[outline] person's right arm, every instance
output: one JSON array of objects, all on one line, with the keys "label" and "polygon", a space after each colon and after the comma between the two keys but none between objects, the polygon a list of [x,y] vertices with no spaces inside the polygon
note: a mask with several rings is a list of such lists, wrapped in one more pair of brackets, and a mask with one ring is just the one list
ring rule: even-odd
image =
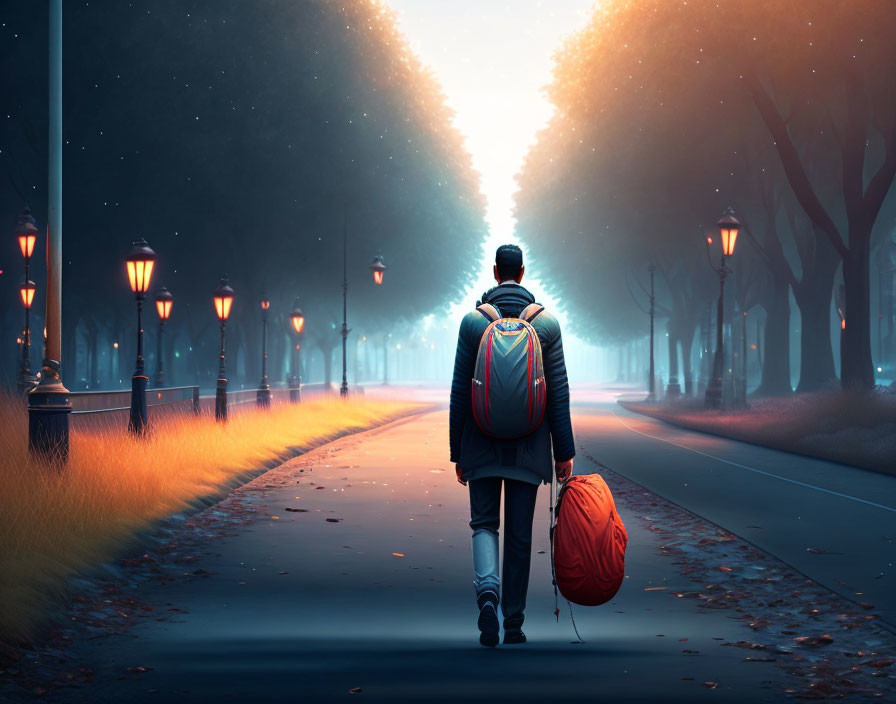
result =
[{"label": "person's right arm", "polygon": [[567,479],[572,470],[572,461],[575,455],[575,445],[571,423],[569,403],[569,387],[559,323],[552,317],[546,321],[546,338],[543,350],[543,360],[547,394],[546,420],[549,424],[558,479],[563,480],[563,474]]}]

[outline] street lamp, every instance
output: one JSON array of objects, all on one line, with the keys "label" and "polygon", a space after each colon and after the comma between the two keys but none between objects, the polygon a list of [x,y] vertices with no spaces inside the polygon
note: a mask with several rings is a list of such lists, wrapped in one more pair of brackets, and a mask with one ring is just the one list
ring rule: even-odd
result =
[{"label": "street lamp", "polygon": [[649,337],[650,341],[649,360],[649,376],[648,395],[644,402],[651,403],[655,403],[656,399],[655,388],[655,344],[654,340],[655,336],[654,332],[655,324],[655,294],[654,281],[656,268],[652,261],[648,265],[648,269],[650,280],[649,311],[650,322]]},{"label": "street lamp", "polygon": [[225,345],[226,323],[230,313],[234,296],[234,290],[229,286],[226,274],[213,293],[213,301],[216,314],[220,322],[220,331],[221,335],[220,346],[220,359],[216,390],[215,417],[217,421],[227,421],[227,385],[225,361]]},{"label": "street lamp", "polygon": [[347,376],[347,338],[350,331],[347,325],[347,291],[348,287],[347,280],[347,223],[344,222],[343,273],[343,320],[341,328],[342,346],[342,380],[340,388],[340,394],[343,398],[347,398],[348,393]]},{"label": "street lamp", "polygon": [[173,296],[166,287],[162,287],[157,292],[155,298],[156,308],[159,320],[159,324],[157,340],[157,369],[155,386],[161,389],[164,385],[163,354],[163,334],[164,326],[170,316],[173,305]]},{"label": "street lamp", "polygon": [[290,403],[300,403],[301,399],[300,348],[300,341],[304,329],[305,319],[303,312],[297,305],[290,315],[290,319],[297,338],[294,358],[295,368],[290,380]]},{"label": "street lamp", "polygon": [[266,343],[266,335],[268,311],[270,307],[270,301],[265,294],[263,296],[260,305],[262,312],[262,377],[256,397],[257,405],[265,408],[270,406],[271,398],[271,394],[266,365],[267,360]]},{"label": "street lamp", "polygon": [[376,285],[382,285],[385,271],[387,267],[384,263],[382,256],[377,255],[373,260],[369,267],[373,274],[373,278]]},{"label": "street lamp", "polygon": [[[15,232],[25,265],[24,282],[21,289],[23,303],[25,307],[25,322],[23,335],[22,354],[20,362],[17,383],[18,393],[24,394],[35,386],[35,378],[31,370],[30,357],[30,311],[35,289],[34,284],[30,280],[30,262],[35,246],[37,235],[36,225],[30,209],[26,207],[22,214],[17,217]],[[26,302],[26,289],[30,290],[29,297]]]},{"label": "street lamp", "polygon": [[156,259],[156,255],[143,238],[134,243],[126,259],[126,269],[130,286],[135,295],[137,306],[137,352],[135,370],[132,379],[132,387],[129,428],[133,434],[142,434],[145,430],[147,419],[146,391],[148,379],[144,372],[142,313],[143,302],[150,283]]},{"label": "street lamp", "polygon": [[710,264],[719,277],[720,283],[720,292],[717,304],[717,325],[716,348],[713,363],[713,372],[705,396],[705,403],[707,407],[718,409],[722,404],[723,360],[724,285],[725,279],[732,271],[725,264],[726,257],[733,256],[736,241],[741,224],[735,216],[734,211],[730,206],[717,222],[720,233],[722,248],[720,265],[717,269],[712,263],[709,251],[712,240],[707,237],[707,254]]}]

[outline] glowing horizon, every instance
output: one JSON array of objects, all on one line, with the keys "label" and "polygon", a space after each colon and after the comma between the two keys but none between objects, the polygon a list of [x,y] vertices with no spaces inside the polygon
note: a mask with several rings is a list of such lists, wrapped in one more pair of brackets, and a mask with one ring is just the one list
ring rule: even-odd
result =
[{"label": "glowing horizon", "polygon": [[[475,294],[492,285],[490,260],[497,246],[510,241],[522,245],[514,235],[513,208],[517,174],[539,130],[546,126],[554,110],[542,91],[550,81],[554,52],[560,47],[564,38],[583,26],[595,4],[593,0],[518,0],[511,4],[492,0],[460,0],[450,3],[420,0],[387,0],[398,13],[399,24],[414,52],[436,75],[455,114],[455,124],[464,137],[474,168],[481,176],[481,190],[487,202],[486,221],[490,230],[484,244],[482,275],[471,284],[470,291]],[[553,303],[539,284],[536,271],[526,276],[526,285],[546,305]],[[452,310],[458,317],[470,309],[470,301],[460,302]]]}]

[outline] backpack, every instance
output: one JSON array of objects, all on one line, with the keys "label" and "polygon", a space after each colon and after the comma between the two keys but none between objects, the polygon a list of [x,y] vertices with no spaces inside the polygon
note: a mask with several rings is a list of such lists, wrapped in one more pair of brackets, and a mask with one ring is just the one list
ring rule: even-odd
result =
[{"label": "backpack", "polygon": [[599,605],[611,600],[619,590],[625,575],[625,552],[627,545],[627,531],[617,511],[613,497],[603,478],[598,474],[572,476],[562,487],[557,497],[553,525],[550,532],[555,586],[568,601],[585,606]]},{"label": "backpack", "polygon": [[525,436],[535,431],[542,422],[546,406],[546,392],[541,343],[531,321],[545,309],[534,302],[523,309],[518,318],[502,317],[499,310],[492,304],[482,304],[476,309],[490,321],[480,340],[472,383],[472,411],[476,423],[485,434],[499,439],[513,439]]}]

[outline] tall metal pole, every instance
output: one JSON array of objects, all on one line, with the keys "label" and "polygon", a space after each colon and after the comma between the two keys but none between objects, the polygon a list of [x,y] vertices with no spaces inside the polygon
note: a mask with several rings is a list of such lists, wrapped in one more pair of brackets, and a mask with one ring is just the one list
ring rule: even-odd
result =
[{"label": "tall metal pole", "polygon": [[156,354],[157,360],[157,367],[155,385],[158,389],[164,386],[163,350],[164,319],[160,318],[157,339],[157,350]]},{"label": "tall metal pole", "polygon": [[69,392],[62,383],[60,370],[62,345],[61,336],[62,202],[62,0],[49,0],[49,85],[48,206],[46,318],[46,338],[40,383],[29,395],[29,447],[34,453],[63,462],[67,461],[69,450],[69,415],[71,411]]},{"label": "tall metal pole", "polygon": [[705,397],[705,406],[716,409],[721,408],[722,402],[723,367],[723,322],[724,300],[724,287],[727,270],[725,264],[725,258],[724,253],[721,257],[721,265],[719,270],[720,292],[717,303],[716,330],[716,348],[713,363],[713,371]]},{"label": "tall metal pole", "polygon": [[266,308],[262,308],[262,377],[256,397],[257,405],[265,407],[270,406],[271,398],[270,386],[267,373],[267,362],[266,337],[268,313]]},{"label": "tall metal pole", "polygon": [[145,373],[143,350],[142,308],[144,298],[142,294],[137,294],[137,352],[135,370],[132,379],[132,389],[129,426],[131,432],[138,435],[145,432],[147,421],[146,389],[148,382],[148,378]]},{"label": "tall metal pole", "polygon": [[747,320],[747,313],[745,310],[742,316],[743,320],[742,331],[742,378],[741,399],[745,408],[747,404]]},{"label": "tall metal pole", "polygon": [[226,320],[221,320],[220,327],[221,338],[220,341],[220,352],[219,367],[216,390],[215,417],[217,421],[226,421],[227,417],[227,383],[225,361],[225,344],[226,324]]},{"label": "tall metal pole", "polygon": [[294,347],[293,354],[293,360],[294,368],[290,383],[290,391],[289,395],[291,403],[297,404],[301,402],[301,384],[300,361],[300,353],[301,347],[300,342],[297,341]]},{"label": "tall metal pole", "polygon": [[342,397],[347,397],[348,392],[347,375],[347,338],[349,331],[347,327],[347,223],[344,223],[344,232],[343,283],[343,319],[341,331],[342,341],[342,381],[340,389],[340,393]]},{"label": "tall metal pole", "polygon": [[654,337],[655,303],[654,281],[655,271],[655,265],[651,262],[648,267],[650,278],[650,306],[649,310],[650,322],[650,327],[649,374],[648,396],[645,400],[652,403],[656,401],[655,390],[655,361],[654,348],[655,350]]}]

